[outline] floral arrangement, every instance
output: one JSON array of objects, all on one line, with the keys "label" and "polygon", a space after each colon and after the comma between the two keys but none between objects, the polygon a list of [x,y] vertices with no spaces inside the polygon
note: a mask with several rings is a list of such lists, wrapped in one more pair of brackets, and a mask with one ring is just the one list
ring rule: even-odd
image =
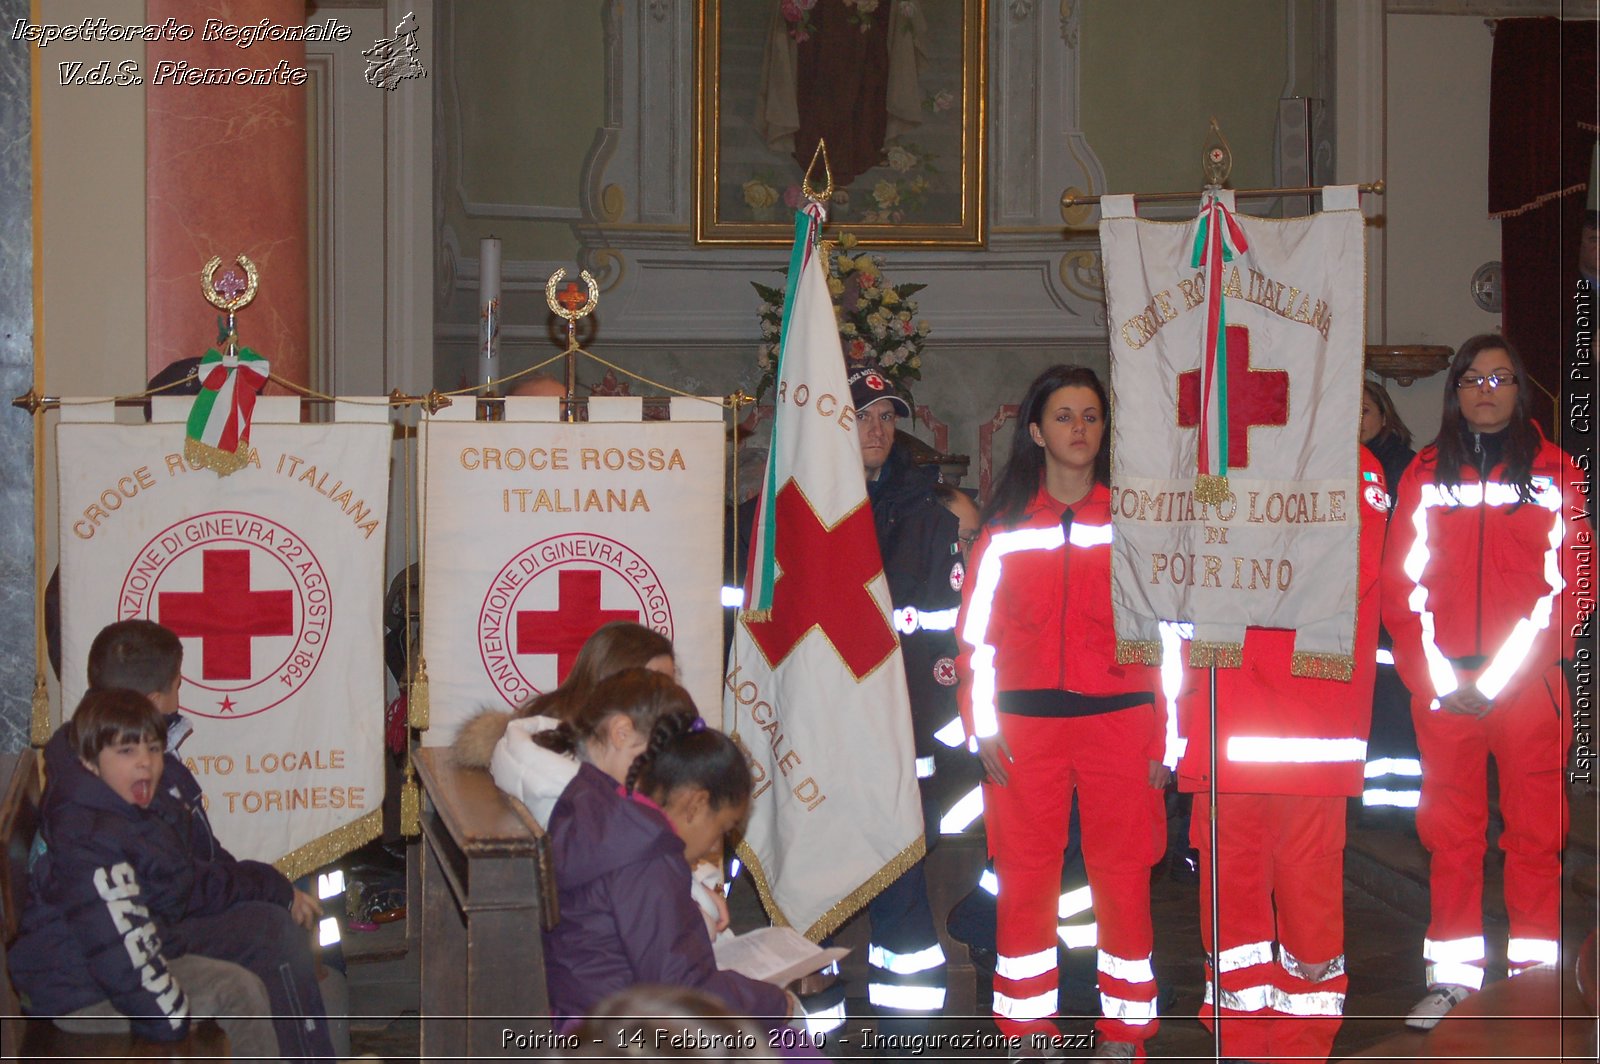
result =
[{"label": "floral arrangement", "polygon": [[[926,321],[917,321],[918,303],[910,297],[927,286],[920,284],[889,285],[883,273],[883,257],[857,251],[857,238],[845,232],[835,244],[823,243],[828,269],[828,284],[849,372],[865,366],[878,369],[901,392],[921,377],[921,352],[930,329]],[[785,296],[784,289],[751,282],[763,301],[758,314],[763,337],[757,360],[762,374],[755,391],[758,401],[775,382]]]},{"label": "floral arrangement", "polygon": [[[788,34],[797,43],[803,43],[809,39],[815,28],[810,15],[819,0],[780,0],[780,15],[788,25]],[[873,24],[872,17],[880,5],[881,0],[841,0],[848,11],[848,19],[864,33],[869,31]]]}]

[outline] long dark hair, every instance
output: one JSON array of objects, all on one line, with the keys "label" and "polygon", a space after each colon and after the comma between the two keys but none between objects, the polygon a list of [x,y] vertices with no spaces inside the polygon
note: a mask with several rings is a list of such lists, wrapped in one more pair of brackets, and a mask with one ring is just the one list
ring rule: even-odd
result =
[{"label": "long dark hair", "polygon": [[742,805],[749,799],[753,786],[753,778],[746,759],[736,743],[724,733],[705,726],[698,718],[685,722],[680,715],[661,717],[652,732],[646,749],[630,771],[630,784],[663,806],[675,791],[687,785],[707,790],[711,809],[718,810],[731,804]]},{"label": "long dark hair", "polygon": [[1516,486],[1519,501],[1533,501],[1531,470],[1541,444],[1540,434],[1530,415],[1529,378],[1522,358],[1510,341],[1498,334],[1479,334],[1463,343],[1451,362],[1446,380],[1440,431],[1434,442],[1437,460],[1435,478],[1437,484],[1452,491],[1460,485],[1462,468],[1470,463],[1472,431],[1462,413],[1458,384],[1478,355],[1487,350],[1504,349],[1515,374],[1517,391],[1510,424],[1506,430],[1502,456],[1505,467],[1502,481]]},{"label": "long dark hair", "polygon": [[633,622],[615,621],[601,626],[586,640],[575,658],[572,670],[556,689],[541,694],[517,710],[519,717],[546,716],[559,720],[569,720],[577,713],[598,683],[624,669],[641,668],[658,656],[674,657],[672,642],[660,633]]},{"label": "long dark hair", "polygon": [[1110,411],[1107,393],[1097,374],[1087,367],[1062,364],[1047,368],[1032,381],[1019,405],[1016,428],[1013,434],[1009,456],[991,497],[980,516],[984,525],[992,523],[1009,524],[1021,519],[1038,490],[1044,473],[1044,450],[1033,441],[1027,428],[1040,423],[1046,401],[1060,388],[1072,386],[1090,388],[1099,400],[1105,429],[1095,461],[1094,478],[1100,485],[1109,483],[1110,429]]},{"label": "long dark hair", "polygon": [[1379,413],[1381,422],[1378,433],[1371,442],[1375,443],[1385,435],[1396,437],[1408,449],[1412,443],[1412,434],[1400,416],[1392,398],[1381,383],[1371,380],[1364,380],[1363,385],[1365,397],[1370,399]]},{"label": "long dark hair", "polygon": [[[637,667],[623,670],[597,683],[578,709],[554,728],[535,734],[533,741],[557,753],[578,753],[580,747],[596,739],[606,722],[617,713],[627,716],[636,730],[648,736],[646,750],[630,766],[625,783],[631,791],[639,774],[649,763],[652,746],[658,743],[657,732],[687,731],[699,714],[689,693],[671,678],[652,670]],[[681,718],[669,727],[662,722],[671,717]]]}]

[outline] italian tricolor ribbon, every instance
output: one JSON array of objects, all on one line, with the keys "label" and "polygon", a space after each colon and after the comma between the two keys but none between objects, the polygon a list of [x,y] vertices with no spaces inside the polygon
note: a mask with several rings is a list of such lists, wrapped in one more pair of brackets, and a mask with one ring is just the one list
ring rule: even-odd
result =
[{"label": "italian tricolor ribbon", "polygon": [[269,378],[270,365],[267,359],[246,347],[224,354],[212,348],[201,358],[197,373],[201,389],[191,409],[187,423],[185,452],[187,457],[225,475],[242,467],[247,460],[251,419],[256,396]]},{"label": "italian tricolor ribbon", "polygon": [[1201,407],[1195,499],[1216,502],[1226,497],[1228,465],[1227,334],[1223,294],[1224,265],[1249,250],[1246,238],[1216,188],[1208,188],[1198,217],[1189,266],[1205,269],[1206,319],[1201,368]]}]

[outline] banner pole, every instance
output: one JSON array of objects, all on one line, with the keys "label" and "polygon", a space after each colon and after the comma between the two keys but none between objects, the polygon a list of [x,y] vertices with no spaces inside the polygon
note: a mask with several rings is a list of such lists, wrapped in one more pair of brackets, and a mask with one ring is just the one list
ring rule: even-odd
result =
[{"label": "banner pole", "polygon": [[1209,787],[1208,824],[1210,857],[1209,861],[1211,942],[1210,957],[1213,992],[1213,1029],[1214,1053],[1218,1060],[1222,1060],[1221,1027],[1222,991],[1220,985],[1220,928],[1218,890],[1219,884],[1218,861],[1217,774],[1217,667],[1214,660],[1208,670],[1209,694]]}]

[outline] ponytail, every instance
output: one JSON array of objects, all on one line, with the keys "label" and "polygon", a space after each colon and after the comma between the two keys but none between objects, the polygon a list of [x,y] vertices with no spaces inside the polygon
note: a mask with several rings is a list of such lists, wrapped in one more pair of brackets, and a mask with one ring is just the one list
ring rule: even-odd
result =
[{"label": "ponytail", "polygon": [[[534,736],[537,743],[557,753],[576,754],[597,738],[608,721],[618,713],[626,716],[638,732],[649,737],[644,757],[648,758],[675,734],[667,722],[682,717],[681,729],[686,731],[699,715],[690,695],[670,677],[648,669],[636,667],[622,670],[599,682],[574,712],[555,727]],[[636,777],[636,769],[630,768],[627,783],[630,787]],[[657,732],[662,726],[670,729],[658,738]]]}]

